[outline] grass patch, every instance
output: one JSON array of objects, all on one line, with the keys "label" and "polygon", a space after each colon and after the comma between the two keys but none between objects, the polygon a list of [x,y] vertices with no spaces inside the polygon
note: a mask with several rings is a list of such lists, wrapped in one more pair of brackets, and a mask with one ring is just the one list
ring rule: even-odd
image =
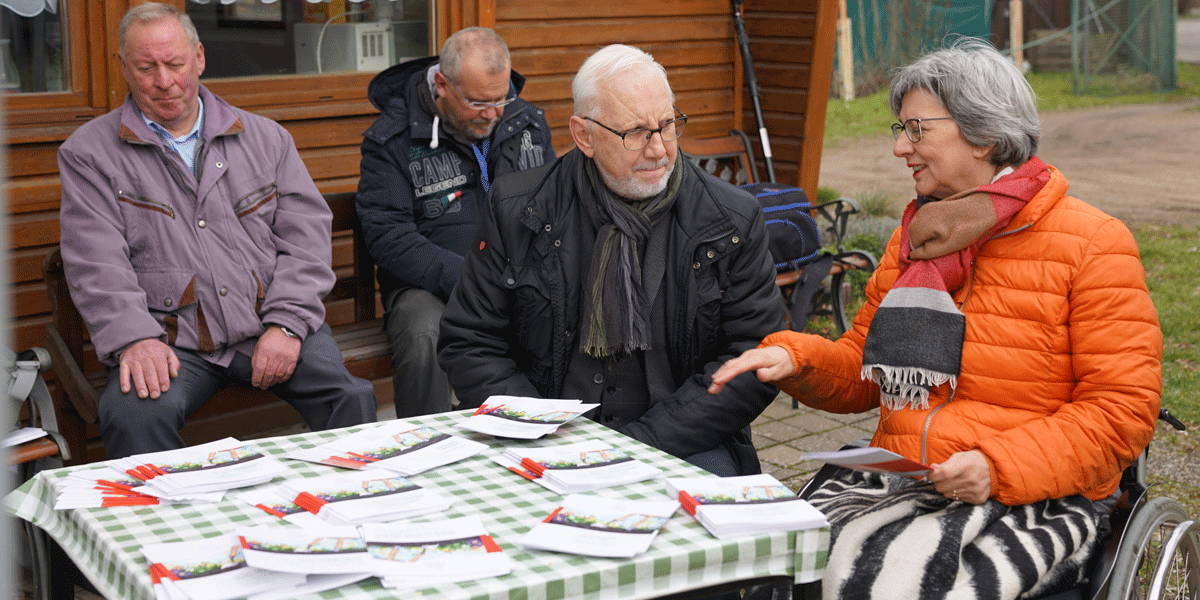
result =
[{"label": "grass patch", "polygon": [[[1099,76],[1092,83],[1094,93],[1083,95],[1074,95],[1072,74],[1068,72],[1029,73],[1027,77],[1037,96],[1039,110],[1056,110],[1087,107],[1174,102],[1200,98],[1200,65],[1178,62],[1177,67],[1177,89],[1168,91],[1153,90],[1155,83],[1138,85],[1139,76],[1133,75],[1118,75]],[[1135,88],[1141,90],[1135,93],[1121,93],[1121,91]]]},{"label": "grass patch", "polygon": [[1163,375],[1163,405],[1190,427],[1200,426],[1200,284],[1194,276],[1200,268],[1200,249],[1197,245],[1200,226],[1165,226],[1148,225],[1134,231],[1146,273],[1148,286],[1157,311],[1164,338]]},{"label": "grass patch", "polygon": [[888,91],[884,89],[867,96],[859,97],[849,102],[839,99],[830,99],[827,106],[826,121],[824,132],[824,146],[828,147],[864,137],[887,133],[889,127],[895,120],[888,105]]}]

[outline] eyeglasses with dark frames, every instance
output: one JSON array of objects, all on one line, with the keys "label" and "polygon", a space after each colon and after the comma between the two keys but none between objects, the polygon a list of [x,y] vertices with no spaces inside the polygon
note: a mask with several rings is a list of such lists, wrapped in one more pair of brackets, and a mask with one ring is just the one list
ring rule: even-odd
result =
[{"label": "eyeglasses with dark frames", "polygon": [[949,117],[943,117],[939,118],[909,119],[901,123],[892,123],[891,130],[894,140],[898,140],[901,131],[904,131],[909,141],[915,144],[921,141],[923,133],[921,126],[921,121],[954,120]]},{"label": "eyeglasses with dark frames", "polygon": [[503,100],[496,102],[478,101],[469,99],[458,84],[442,72],[443,77],[453,85],[466,104],[472,109],[481,111],[490,108],[501,108],[510,104],[517,99],[517,95],[510,82],[508,96]]},{"label": "eyeglasses with dark frames", "polygon": [[609,127],[590,117],[581,117],[600,126],[621,138],[625,149],[638,152],[648,146],[654,134],[658,133],[664,143],[678,139],[683,133],[688,119],[687,115],[675,108],[675,110],[680,116],[664,124],[656,129],[637,128],[622,132]]}]

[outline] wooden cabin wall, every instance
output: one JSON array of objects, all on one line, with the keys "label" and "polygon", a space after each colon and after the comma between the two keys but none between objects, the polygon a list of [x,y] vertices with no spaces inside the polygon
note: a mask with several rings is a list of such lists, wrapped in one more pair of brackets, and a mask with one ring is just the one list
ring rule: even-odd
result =
[{"label": "wooden cabin wall", "polygon": [[[831,82],[836,31],[837,3],[827,0],[745,0],[743,10],[758,87],[762,112],[772,151],[776,181],[799,186],[815,199],[818,186],[825,117]],[[738,125],[756,140],[759,127],[748,88],[741,88],[745,98]],[[760,163],[760,172],[765,178],[765,170]]]},{"label": "wooden cabin wall", "polygon": [[584,0],[495,0],[495,28],[509,45],[514,69],[528,78],[522,97],[545,109],[554,135],[554,146],[560,154],[573,147],[567,124],[573,112],[570,87],[574,74],[591,53],[611,43],[635,45],[653,55],[666,68],[678,108],[690,117],[686,135],[700,138],[726,135],[734,125],[734,115],[740,112],[740,95],[733,93],[740,85],[730,0],[657,0],[653,2],[619,2]]}]

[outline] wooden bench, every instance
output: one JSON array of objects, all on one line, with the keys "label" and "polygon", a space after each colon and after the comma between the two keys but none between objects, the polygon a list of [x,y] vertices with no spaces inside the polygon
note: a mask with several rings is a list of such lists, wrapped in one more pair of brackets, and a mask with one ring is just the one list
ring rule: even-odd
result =
[{"label": "wooden bench", "polygon": [[[354,192],[324,195],[333,213],[333,263],[338,280],[325,302],[329,322],[349,372],[373,382],[381,409],[392,402],[390,349],[379,316],[374,264],[364,244],[355,216]],[[60,431],[70,450],[69,465],[93,462],[105,459],[96,410],[99,393],[108,377],[87,337],[87,330],[71,298],[65,279],[60,252],[56,248],[45,260],[43,270],[52,308],[52,321],[47,326],[47,346],[60,390],[54,400],[54,409]],[[248,386],[234,386],[222,390],[188,419],[180,434],[188,444],[195,444],[231,436],[247,439],[266,435],[303,423],[297,412],[274,394]]]}]

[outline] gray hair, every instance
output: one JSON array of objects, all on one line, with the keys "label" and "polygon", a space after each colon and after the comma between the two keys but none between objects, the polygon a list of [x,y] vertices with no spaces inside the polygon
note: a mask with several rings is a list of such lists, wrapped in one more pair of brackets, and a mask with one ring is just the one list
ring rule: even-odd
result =
[{"label": "gray hair", "polygon": [[642,50],[628,45],[612,44],[595,52],[583,63],[572,82],[572,92],[575,116],[594,116],[589,113],[595,109],[596,99],[602,85],[607,84],[618,76],[630,70],[635,70],[659,76],[670,93],[672,105],[675,98],[669,84],[665,68],[649,54]]},{"label": "gray hair", "polygon": [[1016,166],[1024,163],[1036,153],[1040,138],[1040,126],[1033,90],[1017,67],[990,44],[977,38],[963,38],[942,49],[931,52],[894,72],[890,86],[889,102],[893,114],[899,115],[903,98],[914,89],[924,89],[936,97],[958,125],[965,140],[972,145],[979,147],[995,146],[990,157],[991,163],[998,166]]},{"label": "gray hair", "polygon": [[125,57],[125,45],[128,28],[136,21],[147,24],[166,18],[175,18],[182,27],[193,49],[197,48],[200,42],[197,31],[190,17],[185,13],[172,6],[156,2],[148,2],[130,8],[123,17],[119,25],[118,34],[118,55],[123,61]]},{"label": "gray hair", "polygon": [[449,36],[443,45],[439,57],[439,71],[457,83],[464,59],[469,51],[483,61],[482,68],[491,76],[510,69],[511,61],[509,50],[503,39],[491,29],[483,27],[467,27]]}]

